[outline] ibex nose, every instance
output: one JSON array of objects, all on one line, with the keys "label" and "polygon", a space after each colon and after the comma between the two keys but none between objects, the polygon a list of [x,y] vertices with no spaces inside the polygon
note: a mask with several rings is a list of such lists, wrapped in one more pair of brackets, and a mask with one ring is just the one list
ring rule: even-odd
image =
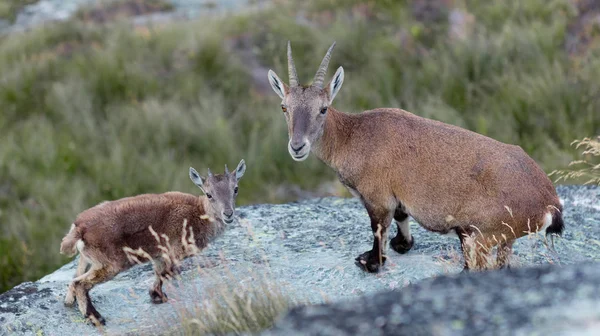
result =
[{"label": "ibex nose", "polygon": [[306,145],[306,143],[304,141],[303,143],[298,145],[299,144],[290,144],[291,148],[294,152],[299,153]]},{"label": "ibex nose", "polygon": [[223,216],[227,218],[231,218],[233,215],[233,210],[226,210],[228,211],[223,211]]}]

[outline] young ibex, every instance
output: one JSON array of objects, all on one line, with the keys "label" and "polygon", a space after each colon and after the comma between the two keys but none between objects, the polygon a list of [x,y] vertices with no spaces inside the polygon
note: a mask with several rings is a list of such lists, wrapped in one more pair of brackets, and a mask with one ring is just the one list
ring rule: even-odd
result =
[{"label": "young ibex", "polygon": [[502,143],[488,137],[451,125],[421,117],[400,109],[380,108],[357,114],[347,114],[332,108],[331,104],[342,85],[344,78],[343,68],[339,67],[329,83],[324,86],[324,78],[335,42],[330,46],[310,86],[300,86],[289,42],[287,48],[289,85],[285,84],[271,69],[268,73],[268,79],[273,89],[282,100],[281,107],[287,122],[289,135],[288,150],[294,161],[304,161],[311,152],[336,171],[340,180],[364,205],[370,218],[374,241],[372,249],[356,257],[357,264],[370,272],[377,272],[386,259],[387,233],[392,220],[396,220],[398,233],[391,241],[392,248],[399,253],[407,253],[415,243],[409,229],[408,216],[427,229],[438,233],[458,233],[466,260],[465,236],[475,237],[474,245],[489,249],[499,245],[497,260],[499,266],[506,266],[515,239],[546,227],[546,234],[561,234],[563,228],[562,207],[553,185],[545,173],[520,147]]},{"label": "young ibex", "polygon": [[180,192],[169,192],[161,194],[145,194],[101,203],[79,214],[67,235],[63,238],[60,249],[60,253],[72,256],[79,252],[80,258],[75,278],[69,286],[65,301],[66,305],[71,306],[77,298],[80,312],[95,325],[104,324],[104,320],[92,304],[88,293],[93,286],[109,280],[119,273],[131,267],[142,257],[152,260],[156,277],[154,285],[149,292],[153,303],[167,302],[167,298],[162,289],[163,278],[177,273],[177,261],[194,254],[205,247],[224,231],[226,225],[234,221],[235,199],[238,193],[238,182],[245,172],[245,162],[241,160],[235,171],[230,173],[225,165],[225,174],[213,175],[209,169],[207,178],[201,177],[194,168],[190,168],[189,176],[205,195],[200,197]]}]

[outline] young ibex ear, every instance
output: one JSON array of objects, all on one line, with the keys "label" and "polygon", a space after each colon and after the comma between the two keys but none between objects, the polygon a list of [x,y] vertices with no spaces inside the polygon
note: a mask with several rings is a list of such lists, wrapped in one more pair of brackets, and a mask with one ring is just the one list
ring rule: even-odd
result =
[{"label": "young ibex ear", "polygon": [[194,184],[195,184],[204,192],[203,186],[203,182],[204,182],[202,178],[198,173],[193,167],[190,167],[189,172],[190,179],[191,179]]},{"label": "young ibex ear", "polygon": [[334,98],[338,92],[342,85],[344,78],[344,72],[343,67],[340,66],[337,70],[333,77],[328,85],[329,97],[329,104],[331,104]]},{"label": "young ibex ear", "polygon": [[240,178],[244,175],[246,168],[245,161],[242,159],[239,163],[235,171],[235,175],[237,180],[242,179]]},{"label": "young ibex ear", "polygon": [[274,71],[270,70],[268,72],[268,79],[270,84],[277,95],[278,95],[283,99],[285,99],[287,88],[286,84],[282,81],[280,79],[275,73]]}]

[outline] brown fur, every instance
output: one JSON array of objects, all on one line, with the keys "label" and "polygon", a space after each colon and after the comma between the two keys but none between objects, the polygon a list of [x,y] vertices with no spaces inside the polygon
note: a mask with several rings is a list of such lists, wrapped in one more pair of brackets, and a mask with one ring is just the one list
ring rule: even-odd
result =
[{"label": "brown fur", "polygon": [[[502,143],[466,129],[421,117],[400,109],[380,108],[357,114],[346,114],[329,106],[343,80],[343,71],[340,67],[327,87],[288,87],[271,71],[269,77],[274,89],[282,98],[290,139],[290,154],[297,160],[304,160],[308,146],[311,152],[336,171],[341,182],[362,200],[370,217],[374,240],[373,249],[358,256],[357,261],[369,271],[376,272],[385,260],[385,239],[393,217],[399,226],[398,234],[392,241],[392,247],[402,254],[413,246],[412,236],[404,237],[400,229],[401,225],[408,231],[408,223],[403,220],[409,215],[426,229],[441,233],[457,232],[468,236],[480,234],[475,243],[486,248],[501,244],[502,250],[498,255],[498,264],[506,265],[513,241],[529,232],[536,232],[542,228],[547,215],[552,216],[552,228],[546,232],[558,233],[562,232],[561,204],[552,183],[544,172],[520,147]],[[283,86],[283,93],[277,90],[278,84]],[[321,113],[323,106],[328,107],[326,114]],[[334,88],[333,81],[340,84]]]},{"label": "brown fur", "polygon": [[104,320],[91,304],[88,292],[96,284],[110,280],[119,273],[132,267],[136,259],[142,262],[153,260],[156,280],[150,292],[151,300],[156,303],[166,302],[167,298],[162,289],[163,278],[177,274],[177,262],[204,248],[224,231],[226,225],[222,213],[233,213],[238,180],[243,174],[245,167],[242,161],[235,172],[201,178],[195,171],[190,170],[190,177],[207,195],[212,194],[212,198],[176,192],[169,192],[161,194],[145,194],[102,203],[80,213],[62,242],[60,251],[64,254],[74,255],[79,248],[80,257],[76,275],[68,290],[64,303],[71,306],[77,298],[81,313],[96,325],[104,324]]}]

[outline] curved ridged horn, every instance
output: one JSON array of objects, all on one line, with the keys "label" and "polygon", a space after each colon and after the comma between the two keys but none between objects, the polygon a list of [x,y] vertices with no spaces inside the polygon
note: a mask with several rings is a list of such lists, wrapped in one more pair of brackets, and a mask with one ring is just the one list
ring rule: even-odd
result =
[{"label": "curved ridged horn", "polygon": [[336,44],[335,40],[332,45],[331,45],[323,59],[315,76],[312,85],[321,88],[323,87],[324,78],[327,71],[327,68],[331,57],[331,53],[334,48]]},{"label": "curved ridged horn", "polygon": [[292,56],[292,53],[290,41],[288,41],[287,48],[288,65],[289,83],[290,87],[294,87],[298,86],[298,78],[296,70]]},{"label": "curved ridged horn", "polygon": [[209,167],[208,169],[208,177],[212,177],[213,175]]},{"label": "curved ridged horn", "polygon": [[226,164],[225,165],[225,174],[229,174],[230,173]]}]

